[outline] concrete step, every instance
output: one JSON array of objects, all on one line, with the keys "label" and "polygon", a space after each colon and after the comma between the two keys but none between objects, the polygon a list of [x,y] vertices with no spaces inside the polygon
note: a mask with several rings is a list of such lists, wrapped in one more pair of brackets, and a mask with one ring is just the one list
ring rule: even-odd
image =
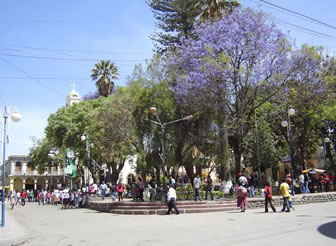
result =
[{"label": "concrete step", "polygon": [[[112,206],[108,207],[111,209],[116,209],[135,210],[141,210],[145,209],[150,210],[163,209],[167,208],[167,204],[163,204],[161,205],[142,206],[129,206],[125,205],[121,206],[120,205]],[[230,203],[232,204],[194,204],[190,205],[184,204],[178,204],[176,205],[180,208],[201,208],[199,209],[206,208],[220,208],[231,207],[235,205],[236,204]]]},{"label": "concrete step", "polygon": [[[129,215],[165,215],[167,211],[167,207],[166,209],[148,210],[129,210],[117,209],[113,209],[109,211],[111,213]],[[240,209],[236,207],[216,208],[206,208],[200,209],[194,208],[196,209],[188,208],[179,208],[178,206],[179,211],[181,214],[192,213],[202,213],[219,212],[232,211],[236,211]]]}]

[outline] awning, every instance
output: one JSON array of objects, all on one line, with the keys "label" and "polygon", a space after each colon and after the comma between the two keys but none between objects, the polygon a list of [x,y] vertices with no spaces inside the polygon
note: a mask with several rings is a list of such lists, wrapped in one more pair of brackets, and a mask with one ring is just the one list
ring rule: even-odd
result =
[{"label": "awning", "polygon": [[312,168],[308,168],[310,169],[303,170],[302,173],[316,174],[317,173],[323,173],[326,171],[322,169]]},{"label": "awning", "polygon": [[[5,186],[5,189],[10,189],[10,186]],[[0,186],[0,190],[2,190],[2,186]]]}]

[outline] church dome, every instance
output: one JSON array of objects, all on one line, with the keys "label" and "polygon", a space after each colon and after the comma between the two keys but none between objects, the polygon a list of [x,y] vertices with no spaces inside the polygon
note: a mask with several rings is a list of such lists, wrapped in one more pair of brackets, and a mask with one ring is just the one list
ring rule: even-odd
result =
[{"label": "church dome", "polygon": [[69,95],[70,98],[80,98],[80,97],[78,93],[75,89],[72,89],[72,90]]},{"label": "church dome", "polygon": [[81,98],[79,94],[75,89],[75,85],[73,82],[72,89],[72,90],[68,96],[67,95],[66,102],[66,106],[68,107],[74,104],[75,103],[79,103],[81,100]]}]

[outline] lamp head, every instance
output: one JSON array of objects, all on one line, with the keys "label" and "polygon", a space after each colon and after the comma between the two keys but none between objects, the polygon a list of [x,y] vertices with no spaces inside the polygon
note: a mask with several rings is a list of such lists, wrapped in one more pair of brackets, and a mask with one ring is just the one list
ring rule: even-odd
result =
[{"label": "lamp head", "polygon": [[85,141],[86,140],[86,136],[84,135],[82,135],[81,138],[82,141]]},{"label": "lamp head", "polygon": [[185,119],[189,121],[191,121],[193,119],[193,115],[188,115],[190,116],[186,116]]},{"label": "lamp head", "polygon": [[288,110],[288,114],[289,116],[293,116],[295,113],[295,109],[292,108]]},{"label": "lamp head", "polygon": [[151,107],[150,110],[151,114],[156,115],[157,111],[158,110],[154,107]]},{"label": "lamp head", "polygon": [[19,122],[21,119],[21,114],[18,112],[14,112],[13,114],[12,112],[11,118],[13,122]]},{"label": "lamp head", "polygon": [[281,124],[282,127],[287,127],[288,126],[288,122],[286,121],[282,121]]}]

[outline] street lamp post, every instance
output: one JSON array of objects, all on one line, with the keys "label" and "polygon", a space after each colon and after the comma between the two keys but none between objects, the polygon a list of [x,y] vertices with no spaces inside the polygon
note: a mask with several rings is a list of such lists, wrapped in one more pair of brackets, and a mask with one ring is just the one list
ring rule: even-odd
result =
[{"label": "street lamp post", "polygon": [[327,166],[326,155],[326,144],[330,142],[330,139],[327,137],[323,139],[323,148],[324,162],[324,167],[325,165],[324,169],[327,170]]},{"label": "street lamp post", "polygon": [[260,189],[261,186],[261,175],[260,162],[259,145],[258,128],[256,114],[256,110],[255,113],[255,121],[256,135],[256,139],[257,155],[258,171],[258,185]]},{"label": "street lamp post", "polygon": [[281,123],[282,127],[287,127],[288,140],[289,144],[290,163],[291,167],[291,177],[292,181],[291,188],[292,195],[294,195],[294,169],[293,158],[292,141],[291,130],[291,126],[290,117],[294,115],[295,113],[295,109],[292,108],[288,110],[288,121],[282,121]]},{"label": "street lamp post", "polygon": [[7,107],[5,106],[3,117],[4,117],[4,121],[3,126],[4,130],[3,131],[4,135],[3,136],[3,157],[2,168],[3,166],[2,175],[2,217],[1,226],[4,227],[5,225],[5,160],[6,140],[6,136],[7,124],[7,120],[9,116],[9,110],[12,109],[14,110],[14,113],[11,114],[11,118],[13,122],[17,122],[20,121],[21,117],[21,115],[14,106],[12,106],[8,107],[8,111],[7,112]]},{"label": "street lamp post", "polygon": [[90,144],[89,137],[87,133],[83,133],[82,137],[81,135],[81,140],[84,141],[86,141],[86,145],[87,159],[88,176],[88,182],[90,178],[90,151],[90,147],[94,145],[92,144]]},{"label": "street lamp post", "polygon": [[53,172],[54,160],[56,157],[56,156],[59,152],[57,148],[53,148],[49,151],[48,155],[51,159],[51,164],[50,177],[51,175],[50,185],[51,189],[53,186]]},{"label": "street lamp post", "polygon": [[[165,167],[165,132],[166,126],[182,121],[189,120],[189,121],[192,120],[193,116],[191,115],[179,119],[164,123],[162,123],[157,113],[157,109],[155,107],[151,107],[150,110],[151,114],[155,116],[157,120],[158,121],[150,120],[150,121],[160,126],[161,130],[160,142],[161,148],[161,152],[160,157],[162,161],[163,167],[164,169]],[[184,168],[182,165],[182,175],[181,179],[182,183],[182,190],[184,187]],[[165,178],[164,180],[164,185],[165,183]]]}]

